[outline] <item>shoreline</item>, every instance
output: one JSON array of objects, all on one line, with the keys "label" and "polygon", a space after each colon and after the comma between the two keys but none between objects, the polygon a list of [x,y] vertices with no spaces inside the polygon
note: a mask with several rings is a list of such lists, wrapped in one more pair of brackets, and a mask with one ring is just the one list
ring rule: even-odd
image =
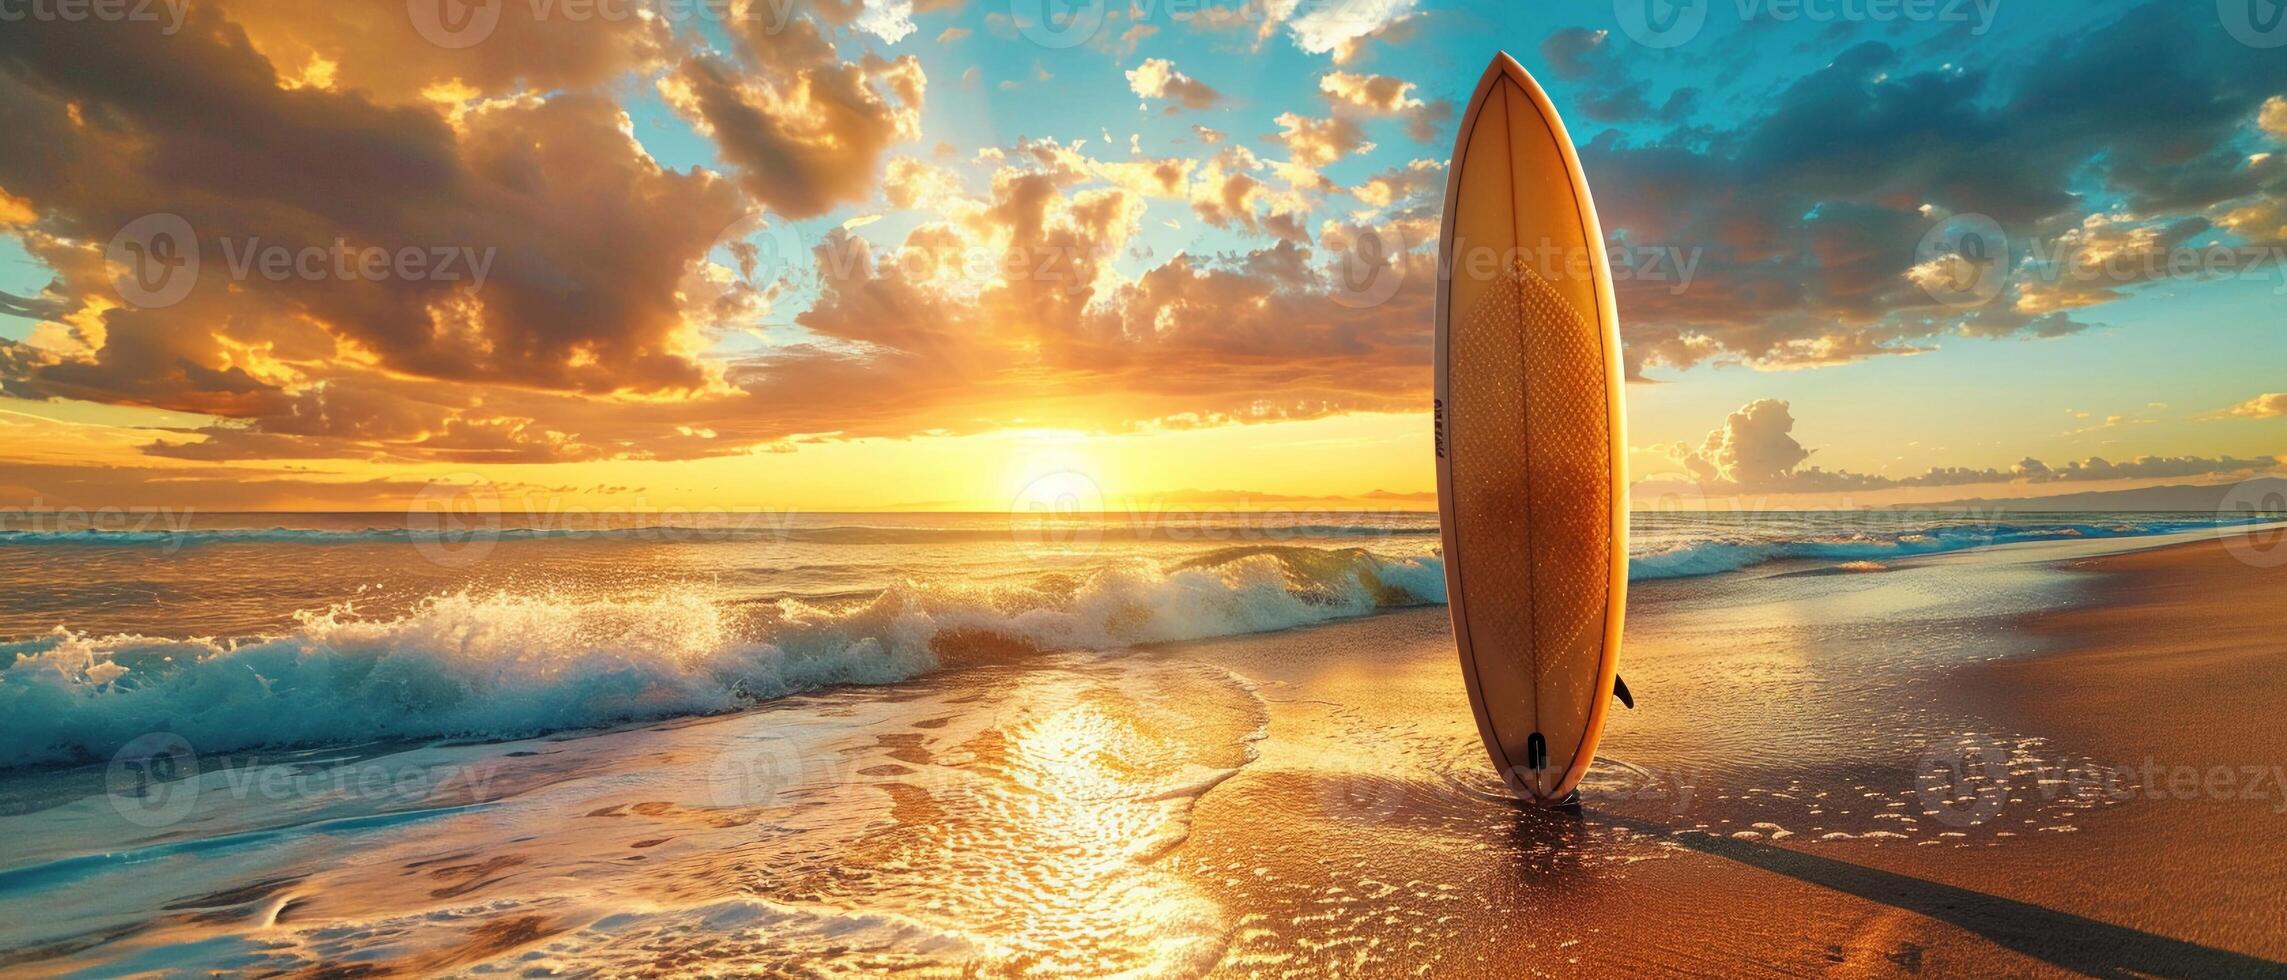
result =
[{"label": "shoreline", "polygon": [[[1277,969],[1395,969],[1434,954],[1436,971],[1458,975],[1597,973],[1690,963],[1701,969],[1998,974],[2287,972],[2287,927],[2273,919],[2287,901],[2287,851],[2274,843],[2287,820],[2262,803],[2204,800],[2044,800],[2047,759],[2111,757],[2164,716],[2120,716],[2156,676],[2181,692],[2203,692],[2252,661],[2287,656],[2287,641],[2270,640],[2202,659],[2191,637],[2260,635],[2266,596],[2286,594],[2287,572],[2247,569],[2211,539],[2038,563],[2044,574],[2107,574],[2075,584],[2065,605],[1988,621],[1978,647],[2003,653],[1945,664],[1900,691],[1971,712],[1959,721],[2010,746],[2004,801],[1995,812],[1951,821],[1932,808],[1907,835],[1770,830],[1743,806],[1792,787],[1712,775],[1677,792],[1674,739],[1692,737],[1688,715],[1699,692],[1667,674],[1700,655],[1669,634],[1691,613],[1630,615],[1638,659],[1622,658],[1645,710],[1616,713],[1599,757],[1604,776],[1577,817],[1519,807],[1502,796],[1467,713],[1442,609],[1415,610],[1271,635],[1177,645],[1143,655],[1205,660],[1253,683],[1271,711],[1259,758],[1198,802],[1191,835],[1170,860],[1225,909],[1234,926],[1218,974]],[[2287,767],[2287,726],[2229,709],[2207,730],[2179,725],[2180,747],[2208,743],[2225,756]],[[1915,778],[1911,768],[1877,761],[1841,769],[1810,784],[1821,798]],[[2233,703],[2274,704],[2287,693],[2287,672],[2276,671]],[[2188,590],[2213,596],[2192,609],[2179,601]],[[1629,769],[1659,777],[1630,783]]]},{"label": "shoreline", "polygon": [[2069,562],[2075,573],[2094,575],[2087,602],[2031,617],[2023,627],[2045,647],[2034,655],[1977,665],[1964,672],[1964,683],[1985,688],[1992,703],[2051,737],[2047,776],[2118,802],[2086,821],[2085,832],[2048,845],[2060,866],[2134,869],[2106,889],[2082,876],[2068,876],[2061,891],[2075,905],[2108,911],[2148,929],[2216,946],[2287,958],[2287,924],[2276,913],[2287,906],[2287,850],[2277,843],[2287,832],[2287,723],[2277,712],[2287,697],[2287,636],[2278,629],[2281,596],[2287,596],[2287,566],[2260,567],[2239,561],[2221,541],[2194,543]]},{"label": "shoreline", "polygon": [[[2287,972],[2277,910],[2287,870],[2270,805],[2233,799],[2078,799],[2056,767],[2134,761],[2133,749],[2180,766],[2262,759],[2283,742],[2256,707],[2276,702],[2281,647],[2261,636],[2284,573],[2241,566],[2214,540],[2088,558],[2104,541],[2017,545],[1844,576],[1745,575],[1662,583],[1641,591],[1622,660],[1640,707],[1614,712],[1576,814],[1519,807],[1493,773],[1467,705],[1444,606],[1423,606],[1293,629],[949,668],[899,684],[835,688],[715,715],[509,741],[438,743],[368,758],[337,750],[201,772],[187,795],[76,796],[61,807],[2,818],[23,848],[70,881],[16,881],[0,905],[55,914],[45,925],[20,917],[0,958],[35,973],[257,964],[312,971],[361,962],[410,971],[524,961],[560,970],[629,968],[665,955],[950,970],[1042,961],[1168,976],[1310,973],[1500,976],[1614,973],[2246,974]],[[2134,708],[2165,694],[2197,718],[2222,690],[2231,707],[2204,729]],[[1965,749],[1999,753],[1959,769],[1993,779],[1928,783]],[[134,815],[181,800],[190,816],[140,825]],[[150,858],[130,869],[78,860],[113,851]],[[264,836],[221,860],[201,848]]]}]

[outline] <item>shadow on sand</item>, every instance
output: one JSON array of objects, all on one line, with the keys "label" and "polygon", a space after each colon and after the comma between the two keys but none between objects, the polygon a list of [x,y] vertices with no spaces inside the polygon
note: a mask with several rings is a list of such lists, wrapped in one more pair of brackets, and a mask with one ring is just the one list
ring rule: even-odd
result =
[{"label": "shadow on sand", "polygon": [[1520,811],[1517,836],[1560,849],[1578,841],[1582,826],[1609,826],[1672,841],[1695,851],[1941,921],[1975,933],[1995,943],[2066,970],[2098,977],[2186,976],[2287,976],[2287,964],[2177,939],[2024,902],[1773,845],[1698,833],[1676,834],[1678,828],[1592,811]]}]

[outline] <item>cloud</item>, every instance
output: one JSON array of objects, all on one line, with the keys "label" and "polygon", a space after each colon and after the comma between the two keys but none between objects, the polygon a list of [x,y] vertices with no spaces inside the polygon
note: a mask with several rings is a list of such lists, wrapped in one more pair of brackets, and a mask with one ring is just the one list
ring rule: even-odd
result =
[{"label": "cloud", "polygon": [[1324,3],[1304,3],[1299,0],[1268,0],[1267,6],[1277,18],[1287,18],[1286,26],[1296,46],[1307,53],[1331,55],[1335,63],[1346,63],[1357,57],[1366,41],[1377,36],[1389,36],[1413,15],[1418,0],[1341,0]]},{"label": "cloud", "polygon": [[1282,130],[1271,138],[1286,148],[1294,162],[1302,166],[1315,168],[1329,164],[1357,152],[1370,151],[1373,147],[1361,126],[1353,120],[1344,116],[1316,119],[1289,112],[1280,114],[1275,120]]},{"label": "cloud", "polygon": [[1131,89],[1140,98],[1172,101],[1169,111],[1177,109],[1204,110],[1213,106],[1222,98],[1216,90],[1177,70],[1171,61],[1159,57],[1144,60],[1138,68],[1124,72]]},{"label": "cloud", "polygon": [[1791,476],[1796,467],[1812,455],[1791,436],[1794,423],[1788,402],[1766,399],[1750,403],[1729,416],[1721,427],[1710,432],[1698,448],[1678,449],[1670,455],[1703,483],[1724,483],[1759,488]]},{"label": "cloud", "polygon": [[691,57],[657,83],[662,97],[719,145],[724,157],[740,169],[747,193],[782,216],[798,219],[815,216],[838,204],[861,201],[872,188],[878,166],[890,145],[917,139],[928,79],[912,54],[888,60],[869,53],[857,62],[843,62],[814,21],[799,19],[772,33],[759,24],[747,34],[750,71],[709,53]]},{"label": "cloud", "polygon": [[1422,101],[1413,96],[1414,84],[1395,77],[1334,71],[1321,77],[1320,88],[1334,103],[1385,114],[1392,114],[1422,106]]},{"label": "cloud", "polygon": [[1283,192],[1256,175],[1272,168],[1246,147],[1235,145],[1223,148],[1205,162],[1191,184],[1191,205],[1194,216],[1215,227],[1267,234],[1288,240],[1306,241],[1309,236],[1305,225],[1310,202],[1290,184]]},{"label": "cloud", "polygon": [[1409,137],[1420,142],[1429,142],[1437,136],[1442,125],[1453,117],[1452,103],[1446,100],[1425,102],[1413,94],[1416,87],[1413,83],[1390,76],[1333,71],[1321,77],[1320,89],[1338,111],[1345,109],[1366,114],[1404,118]]},{"label": "cloud", "polygon": [[2172,260],[2186,243],[2214,227],[2207,218],[2195,216],[2152,221],[2114,214],[2092,214],[2044,245],[2044,258],[2026,267],[2011,304],[2016,311],[2037,316],[2121,300],[2134,286],[2176,275]]},{"label": "cloud", "polygon": [[[221,16],[198,7],[180,34],[165,38],[131,23],[27,24],[0,37],[0,116],[42,152],[0,157],[0,182],[40,211],[25,246],[58,273],[51,300],[72,310],[43,328],[56,356],[10,384],[39,394],[241,416],[277,410],[286,389],[342,363],[361,362],[413,377],[595,392],[692,390],[710,383],[676,293],[688,269],[747,207],[731,185],[706,173],[663,170],[623,131],[623,116],[610,101],[586,93],[503,101],[446,115],[439,107],[379,105],[361,93],[287,87]],[[178,212],[198,238],[203,271],[175,306],[134,310],[114,293],[101,246],[146,213]],[[342,274],[333,260],[275,275],[245,260],[257,249],[297,256],[341,245],[391,256],[442,249],[468,258],[450,275]],[[123,86],[120,72],[167,80]],[[489,264],[481,290],[470,279],[476,262]]]},{"label": "cloud", "polygon": [[854,26],[881,39],[884,43],[895,44],[918,30],[911,19],[916,9],[915,0],[866,0],[862,10],[853,21]]},{"label": "cloud", "polygon": [[2173,456],[2142,456],[2128,461],[2114,462],[2101,457],[2070,462],[2053,469],[2030,457],[2019,464],[2016,471],[2025,481],[2034,483],[2107,481],[2112,480],[2170,478],[2244,473],[2269,470],[2281,463],[2276,457],[2237,458],[2226,455],[2219,457]]},{"label": "cloud", "polygon": [[2266,393],[2239,404],[2212,414],[2204,418],[2222,418],[2233,417],[2255,419],[2265,419],[2287,417],[2287,393]]},{"label": "cloud", "polygon": [[379,101],[396,103],[502,97],[517,93],[586,89],[613,81],[627,71],[652,69],[674,48],[670,25],[666,18],[547,16],[545,5],[513,2],[492,4],[496,22],[479,44],[445,47],[423,35],[404,5],[308,3],[301,0],[232,0],[218,5],[259,56],[289,80],[322,79],[332,90],[358,90]]},{"label": "cloud", "polygon": [[1588,80],[1602,70],[1602,63],[1593,57],[1604,50],[1610,32],[1577,27],[1567,27],[1555,31],[1542,41],[1540,49],[1543,58],[1558,77],[1570,81]]},{"label": "cloud", "polygon": [[1650,104],[1647,85],[1629,76],[1625,44],[1614,44],[1609,31],[1570,27],[1553,32],[1541,45],[1541,55],[1558,78],[1583,84],[1577,86],[1565,111],[1599,122],[1617,123],[1655,120],[1671,122],[1681,121],[1696,104],[1697,90],[1688,88],[1674,90],[1657,110]]},{"label": "cloud", "polygon": [[1831,492],[2004,483],[2086,482],[2233,474],[2270,470],[2282,461],[2272,457],[2145,456],[2118,463],[2097,456],[2053,467],[2029,456],[2008,469],[1988,468],[1934,467],[1918,475],[1898,478],[1804,465],[1814,454],[1792,436],[1795,423],[1789,402],[1765,399],[1753,402],[1732,413],[1697,446],[1680,443],[1665,448],[1665,454],[1705,490],[1721,492]]},{"label": "cloud", "polygon": [[[2045,338],[2086,330],[2088,311],[2128,293],[2150,278],[2059,280],[2024,262],[2032,244],[2113,247],[2105,237],[2150,232],[2155,240],[2199,248],[2225,230],[2261,244],[2287,237],[2287,157],[2248,153],[2249,123],[2269,96],[2287,88],[2287,61],[2238,45],[2190,5],[2148,4],[2059,37],[2032,56],[1992,70],[1958,63],[1917,71],[1888,43],[1865,41],[1839,51],[1824,66],[1778,86],[1761,113],[1734,127],[1683,127],[1664,135],[1577,131],[1607,234],[1622,243],[1695,252],[1700,262],[1690,283],[1638,276],[1618,284],[1632,374],[1711,363],[1787,369],[1928,352],[1945,336]],[[1999,224],[2013,245],[2000,290],[1983,305],[1950,306],[1914,281],[1923,237],[1954,215],[1982,215]],[[1614,57],[1590,32],[1560,32],[1543,46],[1553,70],[1604,82]],[[2169,80],[2120,92],[2112,82],[2126,76]]]},{"label": "cloud", "polygon": [[1446,164],[1430,159],[1417,159],[1402,167],[1391,168],[1375,175],[1351,190],[1352,196],[1373,207],[1388,207],[1395,204],[1427,199],[1444,188]]},{"label": "cloud", "polygon": [[2259,117],[2259,125],[2267,133],[2282,140],[2287,140],[2287,96],[2275,95],[2266,99],[2260,108]]},{"label": "cloud", "polygon": [[[137,440],[153,458],[477,461],[688,458],[783,449],[804,441],[1055,424],[1094,429],[1172,428],[1416,407],[1426,387],[1438,172],[1433,163],[1358,165],[1339,188],[1321,172],[1373,151],[1368,129],[1396,120],[1420,140],[1445,118],[1415,84],[1352,67],[1317,78],[1327,117],[1279,115],[1276,160],[1197,127],[1191,156],[1090,158],[1082,143],[1035,139],[968,154],[918,149],[930,82],[918,59],[866,52],[943,3],[801,2],[783,24],[743,19],[707,36],[650,18],[584,23],[504,5],[496,36],[466,51],[438,48],[373,6],[234,0],[197,4],[173,38],[131,24],[23,22],[0,34],[0,117],[14,148],[0,157],[0,222],[55,278],[30,296],[0,296],[0,309],[37,319],[24,342],[0,343],[0,391],[191,414]],[[1607,37],[1552,36],[1543,56],[1601,101],[1580,110],[1583,155],[1615,241],[1694,253],[1696,279],[1630,277],[1621,284],[1630,373],[1708,363],[1783,370],[1926,352],[1957,337],[2063,337],[2138,281],[2083,289],[2034,281],[2021,259],[1991,304],[1954,309],[1915,285],[1916,244],[1940,219],[1983,212],[2019,239],[2072,239],[2086,249],[2287,237],[2287,166],[2270,123],[2287,71],[2173,5],[2148,5],[2066,37],[2024,68],[1912,70],[1893,44],[1855,44],[1801,77],[1784,79],[1736,126],[1686,119],[1691,97],[1636,85]],[[115,292],[103,245],[132,220],[175,210],[200,231],[208,270],[227,268],[229,246],[473,247],[495,257],[487,282],[211,274],[176,305],[138,310]],[[1421,21],[1411,0],[1325,5],[1269,0],[1247,10],[1262,36],[1345,60]],[[1820,485],[1883,479],[1810,467],[1752,419],[1695,452],[1715,479]],[[625,101],[646,84],[712,142],[721,168],[665,168],[639,144]],[[1361,298],[1341,273],[1366,219],[1416,245],[1365,272],[1394,274],[1394,292]],[[1130,82],[1177,107],[1228,104],[1169,63],[1146,61]],[[1168,252],[1165,236],[1138,234],[1186,209],[1227,252]],[[910,212],[802,242],[795,220],[887,208]],[[2167,77],[2169,85],[2118,87],[2121,77]]]}]

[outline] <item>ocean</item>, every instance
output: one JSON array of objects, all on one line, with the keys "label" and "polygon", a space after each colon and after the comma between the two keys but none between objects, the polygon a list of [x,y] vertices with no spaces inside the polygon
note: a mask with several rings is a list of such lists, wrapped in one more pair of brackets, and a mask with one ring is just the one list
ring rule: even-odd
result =
[{"label": "ocean", "polygon": [[[2013,617],[2071,602],[2081,586],[2057,561],[2214,534],[2231,516],[2168,514],[1641,514],[1635,518],[1628,648],[1622,663],[1641,707],[1615,716],[1586,783],[1587,820],[1519,811],[1486,763],[1452,659],[1434,514],[885,515],[760,513],[652,516],[209,515],[130,526],[108,514],[0,535],[0,970],[31,975],[238,972],[603,975],[692,970],[811,975],[1196,975],[1295,972],[1495,974],[1518,939],[1627,960],[1636,882],[1698,848],[1918,848],[2016,856],[2020,840],[2072,833],[2101,801],[2058,789],[2060,748],[1989,713],[1948,678],[1961,666],[2038,652]],[[1621,907],[1543,921],[1603,894]],[[1751,961],[1759,941],[1743,933],[1724,956]]]},{"label": "ocean", "polygon": [[[946,665],[1270,632],[1445,601],[1437,515],[1407,512],[1143,512],[1073,515],[746,512],[679,514],[67,514],[0,525],[0,663],[0,769],[95,763],[145,732],[175,731],[208,751],[308,746],[386,738],[502,738],[652,719],[726,712],[801,691],[901,682]],[[1631,579],[1636,582],[1820,568],[1879,568],[1883,562],[2000,544],[2159,535],[2245,521],[2230,514],[1667,513],[1632,518]]]}]

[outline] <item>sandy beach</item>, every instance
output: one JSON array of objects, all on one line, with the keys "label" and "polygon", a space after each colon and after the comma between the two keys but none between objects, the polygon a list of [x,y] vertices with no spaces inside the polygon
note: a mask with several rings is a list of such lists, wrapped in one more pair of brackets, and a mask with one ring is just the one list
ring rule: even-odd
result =
[{"label": "sandy beach", "polygon": [[[1972,776],[1990,746],[2006,775],[1999,800],[1950,824],[1921,809],[1896,832],[1830,837],[1796,824],[1825,808],[1755,803],[1782,790],[1738,786],[1730,773],[1688,771],[1693,754],[1662,743],[1688,729],[1688,722],[1643,723],[1649,715],[1720,716],[1735,706],[1673,701],[1671,613],[1656,605],[1631,628],[1637,644],[1626,669],[1644,707],[1616,716],[1602,755],[1612,763],[1578,817],[1515,810],[1497,803],[1468,717],[1447,710],[1461,695],[1442,618],[1430,611],[1280,636],[1275,642],[1185,649],[1259,680],[1272,711],[1262,759],[1199,804],[1197,831],[1178,856],[1240,919],[1224,969],[1234,974],[1327,971],[1584,975],[1683,969],[1721,974],[2251,975],[2287,973],[2287,926],[2281,922],[2286,732],[2271,716],[2287,677],[2277,666],[2287,644],[2259,611],[2287,592],[2287,571],[2246,566],[2211,541],[2066,564],[2086,589],[2069,609],[2026,617],[2014,625],[2040,652],[1963,664],[1930,679],[1939,701],[1973,706]],[[1897,774],[1874,754],[1834,769],[1813,797],[1881,799]],[[2204,781],[2215,766],[2261,767],[2233,785],[2210,794]],[[1385,650],[1392,663],[1328,662],[1328,650]],[[2135,771],[2104,796],[2099,772]],[[2141,782],[2148,759],[2159,768],[2155,790]]]},{"label": "sandy beach", "polygon": [[[15,976],[228,971],[317,975],[627,975],[678,969],[774,975],[1489,976],[1691,972],[1728,975],[2261,975],[2287,972],[2279,830],[2287,825],[2287,735],[2265,710],[2281,696],[2283,640],[2265,628],[2287,572],[2244,563],[2209,530],[2127,540],[2036,541],[1887,560],[1779,559],[1729,574],[1638,583],[1623,669],[1640,707],[1615,713],[1576,814],[1520,808],[1493,776],[1468,712],[1443,607],[1417,604],[1293,628],[1084,652],[1027,652],[1003,634],[939,628],[940,669],[894,683],[821,688],[730,712],[513,740],[431,739],[178,755],[122,753],[111,765],[19,773],[1,782],[0,967]],[[1177,574],[1156,588],[1244,587],[1204,607],[1230,612],[1278,573],[1255,554],[1218,579]],[[1292,555],[1335,584],[1374,566]],[[1139,622],[1144,605],[1105,602],[1106,622]],[[446,633],[432,614],[391,629]]]}]

